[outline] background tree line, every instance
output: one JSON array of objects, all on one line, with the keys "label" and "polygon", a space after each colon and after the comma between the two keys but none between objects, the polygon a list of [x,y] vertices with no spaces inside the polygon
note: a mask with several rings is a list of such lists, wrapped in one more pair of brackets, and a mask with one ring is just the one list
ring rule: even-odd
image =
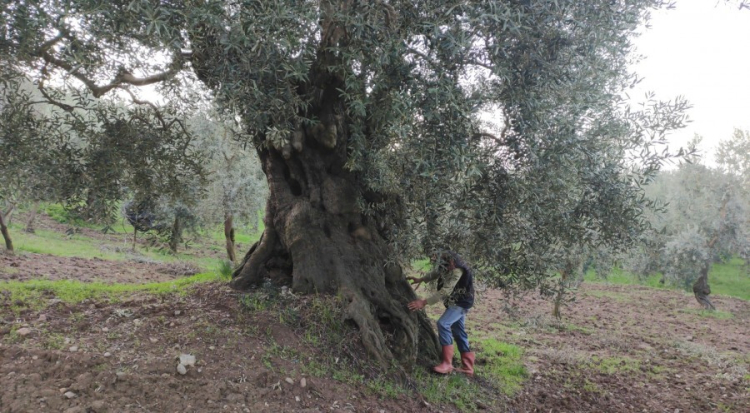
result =
[{"label": "background tree line", "polygon": [[227,259],[236,260],[233,241],[235,224],[253,231],[257,228],[258,213],[265,201],[267,190],[258,162],[241,146],[242,139],[236,125],[204,102],[200,105],[186,106],[179,112],[164,105],[157,109],[134,107],[123,99],[93,100],[52,87],[39,88],[26,76],[17,74],[5,77],[0,90],[0,155],[0,200],[2,207],[0,222],[7,250],[13,250],[12,237],[7,227],[14,211],[21,207],[31,211],[25,230],[32,232],[39,203],[61,203],[72,220],[100,226],[106,230],[126,217],[140,230],[150,233],[176,253],[186,231],[227,229]]},{"label": "background tree line", "polygon": [[[605,249],[588,255],[584,269],[595,269],[599,275],[605,277],[615,264],[625,270],[642,278],[658,273],[663,274],[660,283],[693,290],[699,302],[707,309],[714,309],[708,297],[710,293],[708,273],[714,263],[726,262],[734,257],[743,259],[747,269],[750,262],[750,132],[736,129],[731,137],[720,142],[716,151],[715,166],[709,166],[696,154],[673,169],[661,171],[645,188],[645,196],[658,202],[659,207],[648,212],[649,229],[642,234],[640,242],[623,254],[615,254]],[[699,143],[701,138],[696,136],[692,145]]]}]

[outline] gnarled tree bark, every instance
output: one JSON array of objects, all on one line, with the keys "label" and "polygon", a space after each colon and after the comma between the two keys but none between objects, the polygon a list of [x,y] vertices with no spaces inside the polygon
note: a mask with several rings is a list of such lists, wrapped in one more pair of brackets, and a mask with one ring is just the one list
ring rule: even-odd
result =
[{"label": "gnarled tree bark", "polygon": [[414,366],[419,355],[431,360],[436,359],[438,344],[433,328],[425,314],[409,312],[405,304],[416,298],[399,265],[392,261],[395,256],[388,243],[385,227],[378,217],[366,216],[357,207],[357,198],[362,191],[355,174],[345,169],[346,156],[347,128],[343,115],[343,103],[336,89],[341,86],[332,79],[324,89],[316,113],[306,114],[323,120],[322,126],[308,128],[300,127],[296,132],[295,151],[280,151],[269,146],[258,150],[267,179],[270,193],[266,208],[264,233],[259,241],[253,245],[233,275],[232,286],[241,290],[259,284],[266,278],[291,284],[294,291],[300,293],[339,293],[348,304],[346,312],[359,329],[364,347],[386,369],[397,364],[409,370]]}]

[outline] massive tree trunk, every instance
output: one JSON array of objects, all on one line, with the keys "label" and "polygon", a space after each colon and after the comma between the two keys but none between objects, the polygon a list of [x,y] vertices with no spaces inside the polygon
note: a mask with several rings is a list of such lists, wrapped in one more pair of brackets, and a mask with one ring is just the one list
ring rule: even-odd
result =
[{"label": "massive tree trunk", "polygon": [[321,99],[314,112],[306,115],[323,120],[316,127],[299,127],[289,145],[280,151],[268,145],[259,149],[263,169],[267,177],[270,192],[266,207],[264,232],[261,238],[249,251],[233,275],[232,286],[240,290],[259,284],[267,277],[279,283],[289,283],[297,293],[339,293],[347,304],[346,313],[359,329],[362,341],[368,352],[386,369],[397,363],[408,371],[414,366],[418,358],[436,360],[438,344],[432,325],[423,312],[408,312],[406,304],[416,297],[387,241],[386,226],[381,217],[365,216],[357,206],[357,197],[364,192],[355,175],[344,168],[347,157],[347,128],[343,113],[343,103],[337,90],[341,85],[332,79],[321,92]]},{"label": "massive tree trunk", "polygon": [[290,284],[296,293],[340,293],[347,303],[347,314],[360,330],[362,341],[367,350],[386,369],[395,361],[409,371],[419,356],[433,360],[437,358],[437,340],[430,322],[424,313],[410,313],[405,304],[416,298],[399,265],[393,261],[395,255],[383,236],[376,220],[363,215],[357,208],[356,198],[359,191],[353,175],[342,168],[344,157],[315,143],[308,135],[305,148],[286,159],[278,152],[272,149],[261,152],[270,190],[264,222],[265,230],[261,238],[250,250],[233,276],[232,286],[243,290],[259,284],[267,277],[277,282]]},{"label": "massive tree trunk", "polygon": [[693,285],[693,289],[694,293],[696,299],[703,308],[707,310],[715,310],[714,306],[711,302],[708,296],[709,296],[711,292],[710,287],[708,283],[708,278],[709,264],[705,264],[701,271],[701,275],[699,277]]}]

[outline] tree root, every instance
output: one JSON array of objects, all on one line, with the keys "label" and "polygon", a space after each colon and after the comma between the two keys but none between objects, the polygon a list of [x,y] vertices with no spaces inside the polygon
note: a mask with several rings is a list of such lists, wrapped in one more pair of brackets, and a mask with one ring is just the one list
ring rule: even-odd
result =
[{"label": "tree root", "polygon": [[264,265],[274,252],[278,237],[275,230],[271,227],[266,227],[259,241],[253,245],[245,256],[242,262],[232,275],[233,278],[229,285],[233,288],[240,290],[245,290],[255,285],[260,285],[263,281],[265,274]]}]

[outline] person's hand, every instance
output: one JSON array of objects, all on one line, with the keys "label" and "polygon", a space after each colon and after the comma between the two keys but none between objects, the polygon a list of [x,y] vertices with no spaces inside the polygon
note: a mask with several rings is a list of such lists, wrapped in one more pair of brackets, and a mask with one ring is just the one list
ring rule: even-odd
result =
[{"label": "person's hand", "polygon": [[423,281],[423,279],[422,278],[412,277],[406,277],[407,280],[411,282],[414,287],[415,292],[419,287]]},{"label": "person's hand", "polygon": [[416,311],[424,308],[427,304],[427,300],[423,299],[418,299],[408,303],[408,309],[412,311]]}]

